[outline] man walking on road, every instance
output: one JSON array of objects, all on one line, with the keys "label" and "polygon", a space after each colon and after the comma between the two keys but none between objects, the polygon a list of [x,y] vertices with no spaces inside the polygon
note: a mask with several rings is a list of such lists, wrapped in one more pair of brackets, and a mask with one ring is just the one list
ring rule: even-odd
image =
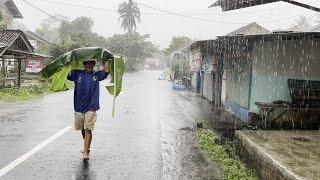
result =
[{"label": "man walking on road", "polygon": [[105,63],[103,70],[98,71],[94,71],[95,61],[86,61],[82,63],[85,65],[85,70],[72,70],[68,75],[67,79],[74,82],[75,86],[74,93],[74,99],[75,121],[75,130],[81,130],[82,136],[84,140],[83,157],[85,160],[89,159],[90,148],[92,137],[92,133],[96,120],[97,114],[96,116],[96,111],[100,109],[99,102],[99,81],[106,79],[109,72],[109,68],[108,63]]}]

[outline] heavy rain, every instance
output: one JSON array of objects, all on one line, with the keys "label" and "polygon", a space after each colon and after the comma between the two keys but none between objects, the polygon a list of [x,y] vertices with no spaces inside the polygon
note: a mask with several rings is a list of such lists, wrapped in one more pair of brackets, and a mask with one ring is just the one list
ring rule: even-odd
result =
[{"label": "heavy rain", "polygon": [[42,180],[46,179],[99,180],[109,179],[122,180],[246,180],[250,179],[283,180],[320,180],[320,2],[316,0],[206,0],[192,1],[96,0],[0,0],[0,180]]}]

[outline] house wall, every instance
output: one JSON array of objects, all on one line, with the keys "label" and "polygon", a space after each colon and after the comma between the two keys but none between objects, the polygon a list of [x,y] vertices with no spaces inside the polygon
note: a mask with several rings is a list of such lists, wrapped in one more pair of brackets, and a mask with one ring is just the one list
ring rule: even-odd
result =
[{"label": "house wall", "polygon": [[189,58],[189,71],[192,73],[191,78],[191,86],[193,91],[197,93],[200,93],[201,85],[201,78],[200,74],[202,59],[202,54],[200,50],[201,49],[198,49],[190,53]]},{"label": "house wall", "polygon": [[200,72],[193,72],[192,75],[191,79],[191,83],[192,91],[197,92],[195,93],[199,93],[200,91],[200,81],[201,83],[200,77],[201,79],[200,74]]},{"label": "house wall", "polygon": [[225,64],[224,70],[225,76],[224,87],[225,85],[225,99],[224,106],[226,110],[242,120],[242,121],[247,122],[248,120],[249,107],[250,73],[251,63],[248,57],[243,57],[239,58],[234,58],[230,59],[230,58],[226,59],[224,64]]},{"label": "house wall", "polygon": [[203,95],[203,97],[210,101],[213,101],[213,74],[210,72],[204,72],[203,83],[202,89]]},{"label": "house wall", "polygon": [[5,24],[9,30],[10,29],[13,27],[13,16],[9,9],[8,9],[6,5],[4,5],[1,7],[1,11],[3,19],[1,23],[1,24]]},{"label": "house wall", "polygon": [[320,39],[315,39],[313,40],[287,40],[287,41],[256,43],[253,47],[252,57],[253,65],[250,105],[250,111],[258,113],[258,109],[254,102],[271,102],[277,100],[291,101],[287,82],[288,78],[312,80],[320,80]]},{"label": "house wall", "polygon": [[246,58],[238,58],[240,59],[235,59],[225,60],[226,82],[226,100],[230,101],[240,106],[245,108],[249,108],[249,102],[250,70],[250,61]]},{"label": "house wall", "polygon": [[209,55],[208,50],[207,48],[206,51],[202,50],[202,68],[201,66],[202,74],[202,83],[201,87],[202,97],[210,101],[213,101],[214,95],[213,97],[214,90],[214,86],[213,65],[215,60],[214,56]]}]

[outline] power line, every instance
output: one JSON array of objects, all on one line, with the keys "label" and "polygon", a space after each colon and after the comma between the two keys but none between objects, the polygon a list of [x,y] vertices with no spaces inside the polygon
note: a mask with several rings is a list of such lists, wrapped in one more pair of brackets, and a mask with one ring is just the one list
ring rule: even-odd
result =
[{"label": "power line", "polygon": [[[209,22],[217,23],[228,24],[248,24],[246,23],[239,23],[229,22],[215,21],[204,19],[199,18],[185,15],[170,11],[154,7],[151,6],[144,3],[138,2],[136,2],[137,4],[147,7],[151,9],[169,14],[170,14],[183,17],[193,19]],[[299,15],[294,15],[296,16],[292,16],[285,18],[283,18],[276,20],[261,22],[264,23],[268,23],[280,21],[287,19],[290,19]]]},{"label": "power line", "polygon": [[84,6],[75,4],[62,2],[58,2],[46,0],[42,0],[40,1],[51,3],[64,5],[68,6],[77,7],[96,10],[106,11],[113,12],[117,12],[117,10],[111,9],[101,8],[89,6]]},{"label": "power line", "polygon": [[65,21],[60,19],[53,15],[41,9],[33,4],[26,0],[21,0],[26,3],[35,9],[37,9],[37,10],[42,12],[43,13],[44,13],[49,16],[63,23],[67,23]]},{"label": "power line", "polygon": [[[39,0],[39,1],[56,4],[64,5],[73,7],[77,7],[81,8],[97,10],[113,12],[118,12],[117,10],[113,9],[100,8],[98,7],[88,6],[80,5],[72,3],[59,2],[48,0]],[[241,12],[237,13],[231,12],[227,12],[228,15],[229,14],[236,14],[234,15],[241,14],[247,14],[260,13],[266,11],[270,12],[272,10],[277,10],[286,9],[284,8],[274,8],[272,9],[264,10],[249,12]],[[225,16],[226,14],[226,13],[179,13],[182,15],[218,15]],[[158,13],[142,12],[141,14],[161,15],[173,15],[171,14],[165,13],[159,14],[161,13]]]},{"label": "power line", "polygon": [[200,18],[190,16],[181,14],[174,12],[170,12],[172,11],[165,10],[158,8],[150,6],[144,3],[141,3],[136,1],[137,4],[141,5],[154,10],[166,13],[167,14],[169,14],[183,17],[191,19],[203,21],[208,22],[218,23],[229,24],[245,24],[243,23],[227,22],[214,21]]},{"label": "power line", "polygon": [[[139,2],[135,2],[138,4],[143,6],[157,11],[162,12],[162,14],[150,13],[143,13],[145,14],[164,15],[171,15],[178,16],[182,17],[196,20],[201,21],[209,22],[213,23],[228,24],[238,24],[243,25],[248,23],[244,22],[233,22],[219,21],[215,21],[207,19],[204,19],[187,15],[188,14],[182,14],[166,10],[158,8],[153,7],[144,3]],[[42,0],[40,1],[51,3],[59,4],[68,6],[84,8],[98,10],[113,12],[117,12],[117,10],[111,9],[101,8],[89,6],[85,6],[68,3],[60,2],[56,2],[48,0]],[[53,15],[43,10],[31,3],[26,0],[21,0],[28,4],[34,8],[63,23],[67,23],[65,21],[60,19]],[[285,18],[278,19],[276,20],[260,22],[262,23],[266,23],[277,22],[282,21],[286,19],[290,19],[299,15],[294,15],[296,16],[292,16]]]},{"label": "power line", "polygon": [[[205,19],[194,17],[185,15],[177,14],[179,13],[174,13],[167,11],[163,10],[162,12],[166,13],[164,14],[178,15],[184,17],[193,19],[203,21],[216,23],[233,24],[247,24],[245,23],[241,23],[229,22],[225,22],[213,21]],[[96,10],[113,11],[113,12],[117,10],[115,10],[100,8],[92,7],[88,6],[84,6],[78,5],[67,3],[63,3],[59,2],[59,3],[47,0],[41,0],[43,1],[52,3],[61,4],[65,5],[70,6],[85,8],[94,9]],[[57,19],[56,17],[50,14],[28,2],[26,0],[22,0],[28,3],[30,5],[44,13],[52,17],[55,17],[55,19]],[[158,9],[156,8],[155,8],[156,10]],[[139,2],[138,4],[140,4]]]}]

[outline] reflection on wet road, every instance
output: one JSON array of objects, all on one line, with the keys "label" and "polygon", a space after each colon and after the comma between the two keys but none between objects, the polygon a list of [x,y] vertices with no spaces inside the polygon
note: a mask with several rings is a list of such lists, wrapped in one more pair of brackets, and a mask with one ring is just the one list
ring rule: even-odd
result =
[{"label": "reflection on wet road", "polygon": [[[117,100],[116,109],[116,118],[111,118],[111,112],[112,98],[101,85],[100,100],[101,108],[98,114],[98,120],[95,128],[89,161],[83,161],[81,157],[82,141],[80,133],[71,129],[0,178],[7,179],[118,179],[214,179],[218,177],[218,171],[214,164],[205,161],[194,141],[191,132],[178,130],[182,128],[194,126],[196,120],[207,119],[211,114],[207,110],[209,104],[192,93],[172,91],[170,84],[166,81],[157,81],[158,71],[146,71],[137,73],[128,73],[124,78],[124,91]],[[73,91],[68,91],[55,94],[39,99],[17,103],[7,103],[1,102],[0,121],[2,129],[0,133],[0,168],[4,167],[40,143],[67,126],[73,125]],[[104,81],[102,85],[108,83]]]},{"label": "reflection on wet road", "polygon": [[73,180],[92,180],[96,179],[94,172],[90,169],[91,163],[90,165],[90,161],[86,160],[80,160],[79,166],[77,167],[76,172],[72,177]]}]

